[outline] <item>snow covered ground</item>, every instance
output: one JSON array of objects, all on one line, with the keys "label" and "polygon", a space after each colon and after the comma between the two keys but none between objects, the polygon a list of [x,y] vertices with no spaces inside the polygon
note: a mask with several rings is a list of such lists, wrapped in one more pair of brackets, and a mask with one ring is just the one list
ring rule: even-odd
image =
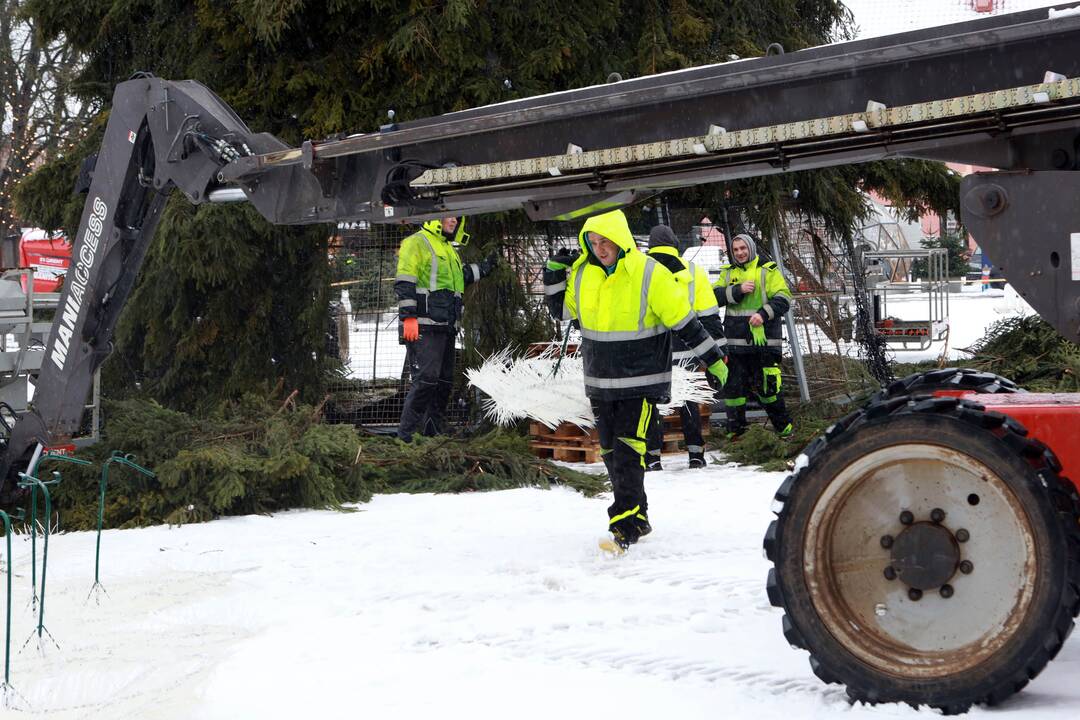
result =
[{"label": "snow covered ground", "polygon": [[[588,499],[564,489],[456,495],[380,496],[354,513],[307,511],[225,519],[205,524],[105,532],[102,580],[110,596],[85,603],[93,575],[94,535],[82,532],[56,536],[50,549],[46,625],[59,643],[40,654],[33,641],[12,658],[12,684],[30,713],[3,712],[3,717],[96,718],[274,718],[363,716],[381,718],[596,718],[622,714],[644,718],[718,718],[911,717],[921,713],[903,706],[849,707],[842,690],[820,683],[809,670],[806,653],[789,649],[780,632],[780,614],[767,603],[761,539],[770,519],[769,503],[782,475],[723,465],[691,472],[681,457],[671,457],[666,471],[647,476],[655,532],[622,558],[608,558],[595,548],[606,522],[606,498]],[[1043,675],[1026,691],[995,713],[1033,719],[1074,717],[1080,705],[1080,642],[1073,637]],[[28,544],[16,542],[15,650],[30,634]]]},{"label": "snow covered ground", "polygon": [[[59,645],[30,639],[36,618],[30,610],[30,547],[22,535],[14,541],[15,596],[11,684],[0,717],[177,719],[339,717],[543,719],[629,716],[645,718],[739,718],[910,717],[936,714],[901,706],[849,707],[842,689],[820,683],[809,670],[806,652],[790,650],[781,634],[779,611],[770,607],[764,590],[768,566],[760,550],[772,496],[784,475],[717,463],[704,470],[687,470],[684,457],[668,456],[665,471],[646,477],[655,532],[622,558],[608,558],[595,547],[606,526],[606,498],[587,499],[566,489],[447,495],[381,496],[349,513],[309,511],[231,518],[198,525],[105,531],[102,540],[102,581],[109,594],[87,599],[93,580],[94,533],[66,533],[52,537],[44,624]],[[1080,706],[1080,641],[1077,633],[1031,687],[999,709],[974,709],[971,718],[992,712],[1032,720],[1072,720]],[[1001,293],[968,293],[953,300],[953,348],[971,343],[991,320],[1023,309]]]}]

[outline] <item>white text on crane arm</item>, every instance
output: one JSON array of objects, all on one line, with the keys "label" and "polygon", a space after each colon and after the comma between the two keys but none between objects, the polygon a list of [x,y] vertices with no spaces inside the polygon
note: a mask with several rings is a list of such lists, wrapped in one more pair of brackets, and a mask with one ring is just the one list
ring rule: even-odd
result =
[{"label": "white text on crane arm", "polygon": [[107,205],[98,196],[93,199],[92,211],[74,269],[72,268],[66,301],[57,328],[57,332],[51,355],[51,359],[58,369],[63,370],[65,365],[71,339],[74,333],[86,290],[96,258],[106,215],[108,210]]}]

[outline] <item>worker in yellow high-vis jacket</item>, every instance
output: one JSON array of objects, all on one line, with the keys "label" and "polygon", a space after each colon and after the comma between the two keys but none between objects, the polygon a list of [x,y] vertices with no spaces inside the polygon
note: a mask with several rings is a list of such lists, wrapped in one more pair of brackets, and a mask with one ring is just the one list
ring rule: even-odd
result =
[{"label": "worker in yellow high-vis jacket", "polygon": [[[723,323],[707,272],[704,268],[681,257],[678,248],[678,241],[673,230],[669,227],[661,224],[651,228],[648,255],[668,269],[686,290],[688,300],[697,317],[724,354],[726,343],[723,332]],[[705,467],[704,442],[702,433],[699,407],[697,403],[686,403],[679,408],[683,435],[688,455],[688,467],[692,469]],[[646,459],[646,470],[662,470],[661,455],[663,439],[663,422],[659,417],[655,417],[650,429]],[[695,356],[676,336],[672,341],[672,364],[683,363]]]},{"label": "worker in yellow high-vis jacket", "polygon": [[590,398],[603,456],[612,484],[615,499],[608,509],[608,528],[617,544],[624,549],[651,531],[644,481],[647,430],[657,401],[666,401],[670,397],[672,331],[722,383],[728,375],[722,352],[694,314],[685,289],[663,265],[637,250],[624,214],[617,210],[588,218],[579,235],[581,254],[575,259],[564,253],[550,259],[544,274],[546,300],[554,318],[577,321],[580,330],[586,395]]},{"label": "worker in yellow high-vis jacket", "polygon": [[465,286],[487,275],[499,258],[496,254],[480,263],[463,264],[454,245],[465,244],[469,237],[465,230],[465,219],[451,216],[425,222],[420,230],[405,238],[400,246],[394,288],[398,300],[400,337],[409,347],[408,357],[412,382],[399,420],[398,437],[407,443],[418,430],[426,436],[444,433],[444,413],[452,389],[455,357],[455,343],[462,307],[462,296]]},{"label": "worker in yellow high-vis jacket", "polygon": [[745,406],[749,393],[753,393],[764,408],[775,430],[783,437],[791,436],[793,428],[781,391],[782,324],[784,315],[790,308],[792,295],[775,262],[760,262],[755,242],[749,235],[739,234],[732,239],[731,249],[733,262],[721,268],[721,277],[714,287],[715,298],[724,311],[724,330],[727,341],[731,375],[724,389],[728,438],[735,438],[747,429]]}]

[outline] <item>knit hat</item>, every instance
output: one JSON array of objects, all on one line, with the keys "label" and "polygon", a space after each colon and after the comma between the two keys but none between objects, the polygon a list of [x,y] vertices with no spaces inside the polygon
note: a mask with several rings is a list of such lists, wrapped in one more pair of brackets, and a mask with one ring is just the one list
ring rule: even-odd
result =
[{"label": "knit hat", "polygon": [[662,247],[678,247],[678,241],[675,234],[672,229],[668,226],[661,224],[653,227],[650,232],[649,241],[649,248]]}]

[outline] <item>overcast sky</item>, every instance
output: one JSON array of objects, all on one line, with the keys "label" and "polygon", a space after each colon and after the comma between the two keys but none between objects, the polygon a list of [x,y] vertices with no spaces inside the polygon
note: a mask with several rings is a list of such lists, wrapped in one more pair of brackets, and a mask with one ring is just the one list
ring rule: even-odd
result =
[{"label": "overcast sky", "polygon": [[[851,10],[859,27],[858,38],[874,37],[986,17],[988,14],[974,12],[974,0],[842,0]],[[1044,0],[992,0],[993,15],[1061,5],[1063,2],[1048,2]]]}]

